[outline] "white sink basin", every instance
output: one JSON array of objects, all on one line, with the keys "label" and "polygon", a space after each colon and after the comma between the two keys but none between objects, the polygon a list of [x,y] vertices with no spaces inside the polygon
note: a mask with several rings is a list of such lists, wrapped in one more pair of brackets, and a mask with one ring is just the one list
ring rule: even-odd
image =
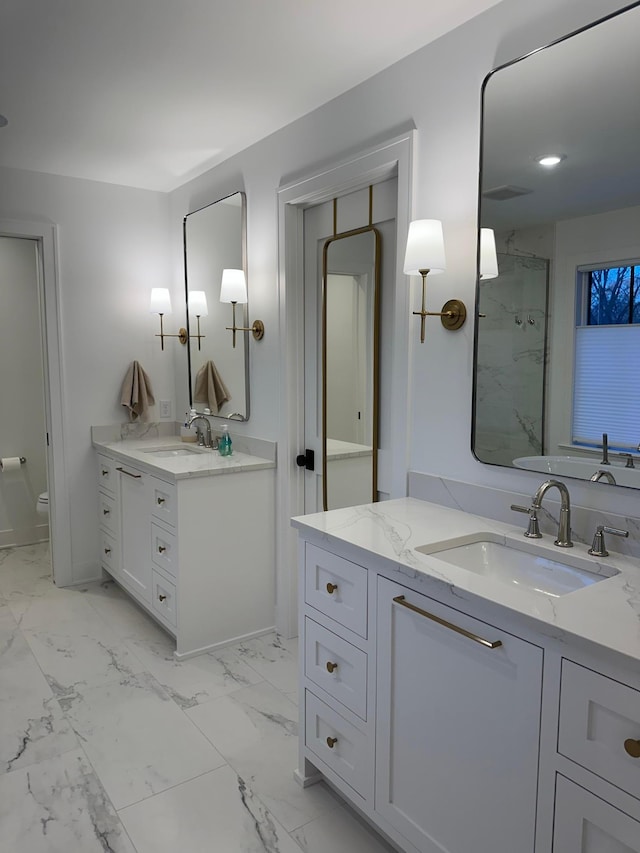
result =
[{"label": "white sink basin", "polygon": [[559,549],[560,553],[551,555],[547,549],[541,549],[528,542],[517,543],[491,534],[482,534],[478,538],[456,546],[434,551],[433,546],[423,546],[416,549],[449,564],[495,580],[549,596],[558,597],[618,574],[616,569]]},{"label": "white sink basin", "polygon": [[178,457],[196,454],[198,454],[202,451],[195,449],[185,447],[183,448],[157,448],[149,449],[142,451],[146,454],[150,454],[162,458]]}]

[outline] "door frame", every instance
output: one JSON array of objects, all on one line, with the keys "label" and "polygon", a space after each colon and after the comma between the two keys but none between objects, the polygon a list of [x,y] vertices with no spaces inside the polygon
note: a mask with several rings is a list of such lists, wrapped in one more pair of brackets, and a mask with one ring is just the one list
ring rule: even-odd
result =
[{"label": "door frame", "polygon": [[411,130],[333,165],[278,187],[278,282],[280,343],[279,372],[280,418],[277,478],[276,581],[276,628],[286,637],[297,636],[297,538],[290,524],[290,518],[304,513],[304,475],[295,463],[295,457],[304,447],[304,317],[303,212],[305,208],[383,181],[395,174],[398,182],[397,215],[396,219],[395,312],[393,325],[391,411],[407,413],[407,418],[400,417],[389,457],[385,462],[390,472],[391,498],[407,495],[409,435],[408,400],[410,356],[409,318],[410,314],[410,292],[403,273],[400,247],[404,245],[413,211],[415,130]]},{"label": "door frame", "polygon": [[69,496],[67,484],[64,418],[65,409],[61,343],[60,298],[57,265],[58,248],[56,227],[52,224],[4,219],[0,219],[0,236],[28,239],[34,240],[38,245],[38,298],[40,310],[40,331],[43,363],[45,426],[48,438],[46,458],[49,497],[49,522],[51,559],[54,581],[59,587],[73,584],[71,553],[71,534]]}]

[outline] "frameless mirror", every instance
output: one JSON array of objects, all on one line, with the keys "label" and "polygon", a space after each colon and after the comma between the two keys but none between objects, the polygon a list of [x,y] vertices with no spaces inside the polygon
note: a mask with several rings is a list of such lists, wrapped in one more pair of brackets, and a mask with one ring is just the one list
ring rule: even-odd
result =
[{"label": "frameless mirror", "polygon": [[482,462],[640,488],[640,397],[636,373],[640,352],[640,120],[637,91],[640,69],[637,35],[640,30],[640,8],[637,4],[491,73],[484,82],[483,93],[479,227],[494,229],[498,259],[498,277],[478,277],[472,446],[476,456]]},{"label": "frameless mirror", "polygon": [[323,250],[322,430],[323,458],[323,497],[325,510],[377,501],[378,391],[380,236],[374,226],[334,235],[326,241]]},{"label": "frameless mirror", "polygon": [[[201,413],[208,409],[213,416],[245,421],[249,418],[249,342],[247,332],[238,332],[234,347],[234,334],[226,328],[232,325],[232,305],[220,302],[223,270],[244,270],[246,277],[246,203],[244,193],[238,192],[186,215],[183,224],[186,292],[189,336],[188,355],[190,395],[191,406]],[[246,303],[236,306],[238,326],[247,327],[248,307]]]}]

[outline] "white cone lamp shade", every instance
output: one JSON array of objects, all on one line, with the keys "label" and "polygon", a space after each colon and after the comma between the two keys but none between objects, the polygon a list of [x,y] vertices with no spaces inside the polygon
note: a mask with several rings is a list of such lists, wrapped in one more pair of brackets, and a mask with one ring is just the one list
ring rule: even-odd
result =
[{"label": "white cone lamp shade", "polygon": [[404,263],[404,273],[408,275],[420,275],[422,270],[428,270],[430,275],[441,273],[445,271],[446,267],[442,224],[440,220],[425,219],[423,220],[415,220],[410,223]]},{"label": "white cone lamp shade", "polygon": [[480,280],[486,280],[495,278],[499,276],[494,230],[489,228],[480,228]]},{"label": "white cone lamp shade", "polygon": [[166,288],[153,288],[151,292],[150,305],[150,313],[154,314],[171,314],[172,312],[170,294],[169,290]]},{"label": "white cone lamp shade", "polygon": [[189,313],[201,317],[208,317],[208,307],[205,291],[190,291],[188,297]]},{"label": "white cone lamp shade", "polygon": [[234,303],[243,304],[247,303],[247,289],[245,275],[243,270],[233,269],[223,269],[220,297],[220,302],[225,303]]}]

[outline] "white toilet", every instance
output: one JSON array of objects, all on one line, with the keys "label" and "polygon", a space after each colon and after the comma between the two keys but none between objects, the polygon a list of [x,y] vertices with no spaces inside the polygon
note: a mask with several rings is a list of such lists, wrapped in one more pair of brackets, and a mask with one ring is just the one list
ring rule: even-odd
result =
[{"label": "white toilet", "polygon": [[36,506],[36,511],[39,515],[48,516],[49,514],[49,499],[48,492],[44,492],[39,495],[38,500]]}]

